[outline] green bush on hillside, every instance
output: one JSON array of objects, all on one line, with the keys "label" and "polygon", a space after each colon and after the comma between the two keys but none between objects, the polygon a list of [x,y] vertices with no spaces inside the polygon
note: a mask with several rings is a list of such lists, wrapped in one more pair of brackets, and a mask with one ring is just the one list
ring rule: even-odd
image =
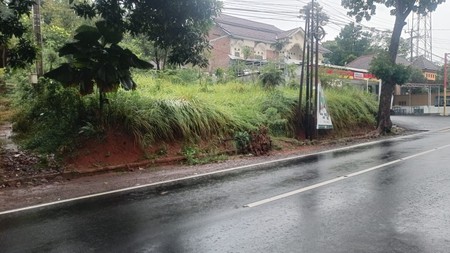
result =
[{"label": "green bush on hillside", "polygon": [[369,125],[375,125],[375,118],[378,108],[376,100],[373,94],[366,93],[357,89],[346,87],[348,88],[336,89],[327,89],[326,92],[329,112],[332,118],[333,123],[335,130],[350,130],[357,127],[366,127]]},{"label": "green bush on hillside", "polygon": [[261,110],[267,118],[267,122],[264,124],[269,127],[270,134],[277,136],[284,136],[291,137],[295,136],[293,123],[295,122],[295,110],[297,102],[294,98],[285,96],[283,93],[277,90],[268,93],[266,98],[261,104]]},{"label": "green bush on hillside", "polygon": [[284,83],[285,82],[283,74],[283,71],[273,64],[268,64],[270,65],[265,66],[262,71],[259,77],[264,88],[266,88],[271,89]]},{"label": "green bush on hillside", "polygon": [[[15,129],[19,131],[24,147],[44,152],[53,152],[69,145],[82,135],[92,136],[99,133],[103,127],[121,127],[133,134],[142,146],[153,145],[157,143],[183,140],[188,143],[222,137],[227,138],[235,138],[237,133],[257,131],[262,126],[266,126],[270,135],[291,138],[295,136],[295,131],[299,126],[297,109],[298,89],[281,86],[268,90],[258,85],[233,82],[208,86],[208,92],[200,92],[203,86],[198,82],[189,85],[175,84],[165,77],[158,77],[152,72],[139,72],[135,77],[139,85],[137,90],[130,92],[119,91],[108,95],[108,104],[105,108],[102,122],[98,118],[98,107],[95,94],[81,98],[75,89],[63,89],[60,85],[41,79],[41,86],[33,88],[28,84],[19,86],[16,101],[22,109],[16,118]],[[326,92],[329,111],[336,131],[374,125],[377,106],[376,98],[359,90],[347,88],[335,89],[329,88]]]},{"label": "green bush on hillside", "polygon": [[65,146],[69,146],[77,135],[82,123],[81,119],[87,119],[87,114],[86,109],[76,89],[62,87],[60,84],[45,79],[41,79],[37,87],[32,87],[26,83],[22,83],[22,88],[18,88],[18,92],[21,93],[20,98],[16,100],[16,106],[21,109],[14,119],[14,130],[19,133],[20,144],[26,149],[30,149],[45,153],[51,153]]},{"label": "green bush on hillside", "polygon": [[178,98],[164,98],[158,99],[145,97],[137,93],[128,94],[124,92],[120,92],[110,99],[110,105],[107,110],[107,119],[108,123],[114,125],[123,124],[126,129],[133,133],[140,142],[145,145],[153,144],[158,141],[171,141],[182,139],[192,141],[203,139],[213,136],[219,136],[228,135],[233,132],[236,126],[232,118],[228,115],[218,110],[212,105],[206,103],[196,99]]}]

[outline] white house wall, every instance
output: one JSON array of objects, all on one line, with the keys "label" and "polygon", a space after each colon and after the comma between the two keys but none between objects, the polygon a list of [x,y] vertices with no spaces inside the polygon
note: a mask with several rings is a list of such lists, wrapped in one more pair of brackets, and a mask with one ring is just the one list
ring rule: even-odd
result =
[{"label": "white house wall", "polygon": [[[267,48],[267,44],[263,43],[259,43],[255,46],[254,51],[254,55],[257,56],[261,57],[261,59],[267,59],[267,55],[266,52]],[[270,45],[269,46],[270,48]]]},{"label": "white house wall", "polygon": [[236,56],[236,52],[238,52],[240,56],[240,58],[243,58],[243,52],[245,47],[249,47],[249,48],[253,49],[253,55],[262,57],[262,59],[267,59],[267,55],[266,50],[270,49],[271,45],[267,43],[260,42],[256,42],[251,40],[237,39],[232,38],[230,44],[230,55]]},{"label": "white house wall", "polygon": [[[285,57],[285,59],[297,60],[301,60],[302,58],[304,39],[304,35],[302,30],[299,30],[299,31],[289,38],[289,43],[284,47],[282,51]],[[319,53],[319,63],[322,63],[323,57],[322,53]]]},{"label": "white house wall", "polygon": [[[242,59],[244,58],[243,51],[244,53],[244,48],[248,47],[253,50],[251,58],[259,58],[265,60],[269,59],[273,59],[276,54],[273,47],[271,43],[254,41],[249,39],[237,38],[230,38],[230,49],[229,54],[234,57],[237,57]],[[299,30],[288,39],[288,42],[281,51],[281,57],[285,60],[292,60],[298,64],[302,58],[302,49],[304,41],[303,30]],[[321,63],[323,58],[322,54],[319,54],[319,63]]]},{"label": "white house wall", "polygon": [[297,60],[301,60],[303,43],[304,43],[304,39],[302,31],[299,31],[289,38],[289,42],[283,49],[285,58],[288,59]]}]

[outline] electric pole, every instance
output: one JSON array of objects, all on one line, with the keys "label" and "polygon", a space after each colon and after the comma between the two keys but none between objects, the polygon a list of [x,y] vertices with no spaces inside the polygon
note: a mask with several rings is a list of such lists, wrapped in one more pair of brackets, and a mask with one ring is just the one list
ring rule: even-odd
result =
[{"label": "electric pole", "polygon": [[448,68],[448,53],[445,53],[444,56],[444,96],[443,100],[444,104],[443,112],[443,116],[447,116],[446,112],[447,100],[447,88],[448,76],[447,72]]},{"label": "electric pole", "polygon": [[38,51],[36,57],[36,73],[38,77],[42,76],[43,74],[43,45],[41,29],[41,21],[40,8],[41,0],[35,0],[35,3],[32,8],[33,14],[33,27],[34,35]]},{"label": "electric pole", "polygon": [[320,23],[320,15],[318,5],[315,0],[311,0],[311,7],[306,14],[306,18],[304,42],[303,55],[306,55],[306,63],[304,56],[303,58],[300,85],[299,108],[301,108],[303,85],[304,81],[302,77],[306,76],[306,98],[305,123],[304,127],[305,133],[305,138],[311,140],[317,136],[317,109],[319,87],[318,89],[319,81],[318,70],[319,62],[319,41],[324,38],[325,33]]}]

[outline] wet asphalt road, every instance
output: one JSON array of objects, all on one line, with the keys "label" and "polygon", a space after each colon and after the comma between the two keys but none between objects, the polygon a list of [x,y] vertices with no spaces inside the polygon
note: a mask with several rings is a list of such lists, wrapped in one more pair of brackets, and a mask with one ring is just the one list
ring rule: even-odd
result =
[{"label": "wet asphalt road", "polygon": [[0,215],[0,252],[239,252],[450,252],[450,118],[424,117],[393,117],[395,123],[421,130],[446,129],[344,150],[325,153],[288,161],[269,167],[256,170],[248,170],[180,183],[170,186],[130,192],[14,213]]}]

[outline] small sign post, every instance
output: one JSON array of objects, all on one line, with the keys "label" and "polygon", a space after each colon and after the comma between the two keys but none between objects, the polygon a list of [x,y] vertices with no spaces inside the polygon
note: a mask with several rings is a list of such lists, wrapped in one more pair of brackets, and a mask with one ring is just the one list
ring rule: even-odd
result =
[{"label": "small sign post", "polygon": [[319,82],[318,95],[318,100],[317,109],[318,107],[317,114],[317,129],[333,129],[333,125],[332,123],[331,116],[329,115],[325,97],[325,95],[320,83]]}]

